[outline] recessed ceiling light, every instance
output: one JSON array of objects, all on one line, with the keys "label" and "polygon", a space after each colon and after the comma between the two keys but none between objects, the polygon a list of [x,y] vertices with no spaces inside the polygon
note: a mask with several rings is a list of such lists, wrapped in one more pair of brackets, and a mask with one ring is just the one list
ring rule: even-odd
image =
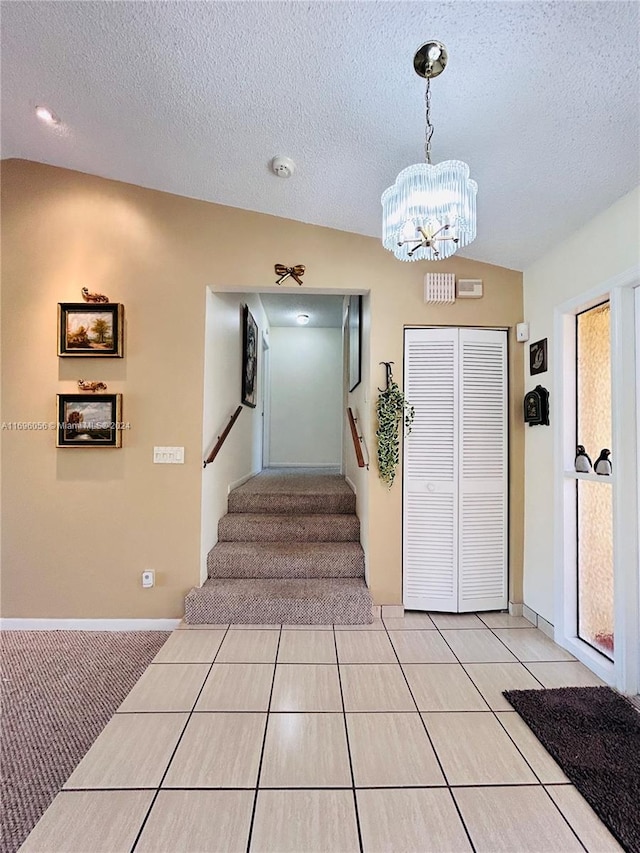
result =
[{"label": "recessed ceiling light", "polygon": [[60,120],[49,108],[42,106],[36,106],[36,115],[44,122],[50,125],[60,125]]},{"label": "recessed ceiling light", "polygon": [[297,315],[297,320],[298,324],[303,325],[305,325],[309,323],[310,318],[308,314],[307,314],[302,313]]}]

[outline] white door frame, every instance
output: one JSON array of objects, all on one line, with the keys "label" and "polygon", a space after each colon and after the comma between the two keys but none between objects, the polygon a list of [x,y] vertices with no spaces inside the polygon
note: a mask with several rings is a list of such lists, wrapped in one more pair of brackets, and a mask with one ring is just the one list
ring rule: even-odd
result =
[{"label": "white door frame", "polygon": [[270,460],[270,409],[271,401],[270,392],[271,388],[270,381],[270,347],[268,339],[264,333],[262,335],[262,368],[261,375],[262,397],[262,468],[268,468]]},{"label": "white door frame", "polygon": [[[554,310],[554,354],[555,374],[553,403],[554,427],[554,469],[555,525],[554,548],[554,639],[606,682],[627,693],[637,694],[640,680],[640,593],[638,553],[638,461],[637,432],[638,376],[636,372],[635,325],[636,310],[634,290],[640,283],[640,264],[561,305]],[[611,307],[612,428],[614,472],[610,486],[613,490],[613,518],[615,662],[611,661],[577,637],[577,585],[576,496],[574,467],[576,398],[575,339],[576,314],[609,298]]]}]

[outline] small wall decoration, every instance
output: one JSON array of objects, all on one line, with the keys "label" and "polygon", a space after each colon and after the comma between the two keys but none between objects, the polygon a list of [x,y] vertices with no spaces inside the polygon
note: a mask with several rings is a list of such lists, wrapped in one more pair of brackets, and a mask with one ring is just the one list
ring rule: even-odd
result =
[{"label": "small wall decoration", "polygon": [[581,473],[589,473],[592,469],[592,462],[583,445],[578,444],[576,450],[576,454],[574,462],[575,471]]},{"label": "small wall decoration", "polygon": [[593,471],[598,475],[609,476],[612,472],[611,451],[605,447],[601,452],[594,465]]},{"label": "small wall decoration", "polygon": [[122,304],[114,303],[89,304],[83,303],[58,303],[58,356],[63,357],[123,357],[123,334],[124,308]]},{"label": "small wall decoration", "polygon": [[279,276],[276,282],[277,285],[281,285],[290,275],[301,287],[303,283],[302,278],[305,272],[305,265],[299,265],[291,267],[288,267],[282,264],[275,264],[274,269],[277,276]]},{"label": "small wall decoration", "polygon": [[109,303],[109,299],[107,295],[95,293],[90,293],[87,287],[82,287],[81,292],[82,296],[85,302],[92,303]]},{"label": "small wall decoration", "polygon": [[361,354],[362,336],[361,325],[362,303],[362,296],[349,296],[347,318],[349,365],[349,392],[353,391],[361,381]]},{"label": "small wall decoration", "polygon": [[540,425],[549,425],[549,391],[539,384],[535,389],[527,393],[524,398],[524,420],[529,426]]},{"label": "small wall decoration", "polygon": [[242,354],[242,403],[255,409],[257,402],[257,372],[258,328],[247,304],[243,308],[243,331]]},{"label": "small wall decoration", "polygon": [[97,392],[107,392],[107,386],[104,382],[98,381],[89,381],[80,379],[78,382],[78,387],[80,391],[96,393]]},{"label": "small wall decoration", "polygon": [[89,397],[85,394],[62,394],[57,396],[57,448],[80,447],[121,447],[122,439],[122,394],[99,394]]},{"label": "small wall decoration", "polygon": [[546,372],[548,368],[547,365],[547,339],[545,338],[530,345],[530,375],[534,375]]}]

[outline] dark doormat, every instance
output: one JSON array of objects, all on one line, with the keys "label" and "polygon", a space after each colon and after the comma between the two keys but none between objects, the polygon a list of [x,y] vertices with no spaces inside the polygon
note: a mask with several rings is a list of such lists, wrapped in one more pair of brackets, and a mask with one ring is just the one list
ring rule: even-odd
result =
[{"label": "dark doormat", "polygon": [[507,691],[503,694],[581,793],[611,832],[629,853],[640,853],[640,715],[625,698],[608,687],[572,687],[556,689]]}]

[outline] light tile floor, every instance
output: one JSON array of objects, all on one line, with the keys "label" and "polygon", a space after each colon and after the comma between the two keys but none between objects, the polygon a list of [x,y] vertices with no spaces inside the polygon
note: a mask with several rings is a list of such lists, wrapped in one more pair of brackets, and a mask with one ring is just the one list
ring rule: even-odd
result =
[{"label": "light tile floor", "polygon": [[23,853],[292,853],[407,853],[493,851],[549,853],[584,850],[600,853],[622,849],[500,693],[504,690],[598,684],[599,679],[524,619],[503,614],[453,615],[413,613],[355,628],[347,626],[182,626],[174,632],[87,754],[23,846]]}]

